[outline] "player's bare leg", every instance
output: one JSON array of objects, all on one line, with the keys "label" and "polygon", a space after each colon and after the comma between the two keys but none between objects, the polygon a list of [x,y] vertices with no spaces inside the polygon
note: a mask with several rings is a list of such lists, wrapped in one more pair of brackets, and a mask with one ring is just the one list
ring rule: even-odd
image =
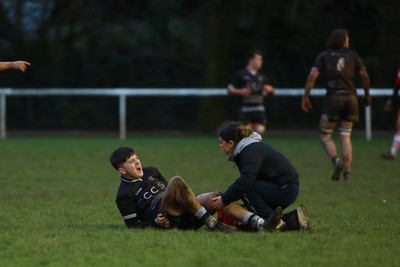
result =
[{"label": "player's bare leg", "polygon": [[213,230],[227,231],[228,232],[236,230],[236,228],[225,225],[216,220],[199,202],[191,189],[183,179],[178,176],[174,176],[169,182],[165,192],[165,195],[162,201],[162,207],[169,215],[176,216],[182,215],[183,213],[188,212],[194,215],[196,219],[197,219]]},{"label": "player's bare leg", "polygon": [[249,211],[240,205],[236,203],[231,203],[222,210],[227,215],[236,220],[241,221],[245,224],[256,230],[261,231],[266,231],[271,232],[275,230],[282,229],[285,225],[282,219],[283,211],[281,207],[276,208],[269,218],[267,219],[262,218],[255,214]]},{"label": "player's bare leg", "polygon": [[344,180],[348,180],[350,177],[352,161],[352,152],[351,133],[353,125],[353,123],[352,122],[348,122],[342,121],[340,124],[340,128],[339,128],[342,147],[342,151],[343,169],[343,176]]},{"label": "player's bare leg", "polygon": [[329,120],[327,115],[323,114],[321,117],[320,124],[320,128],[321,132],[320,137],[321,143],[324,149],[332,161],[332,162],[334,166],[334,172],[331,178],[331,180],[332,180],[336,181],[340,179],[340,175],[343,169],[343,164],[341,160],[337,155],[337,151],[336,146],[332,139],[332,135],[333,131],[337,125],[337,122],[333,122]]},{"label": "player's bare leg", "polygon": [[[222,210],[225,214],[234,219],[238,221],[242,221],[246,225],[247,225],[256,230],[261,231],[267,231],[271,232],[277,229],[284,228],[285,224],[282,220],[282,210],[280,207],[276,209],[272,215],[266,220],[253,213],[249,211],[241,205],[236,202],[231,203]],[[221,192],[211,192],[209,193],[205,193],[197,196],[197,198],[202,205],[212,214],[217,211],[212,209],[213,198],[221,195]]]},{"label": "player's bare leg", "polygon": [[400,109],[397,116],[396,127],[396,129],[391,148],[389,152],[387,153],[383,153],[382,156],[383,158],[388,159],[395,159],[398,151],[400,148]]},{"label": "player's bare leg", "polygon": [[191,189],[181,177],[175,176],[169,182],[165,192],[165,195],[162,202],[163,208],[165,211],[172,215],[177,216],[181,215],[186,212],[194,213],[202,207],[200,203],[197,200],[194,194]]}]

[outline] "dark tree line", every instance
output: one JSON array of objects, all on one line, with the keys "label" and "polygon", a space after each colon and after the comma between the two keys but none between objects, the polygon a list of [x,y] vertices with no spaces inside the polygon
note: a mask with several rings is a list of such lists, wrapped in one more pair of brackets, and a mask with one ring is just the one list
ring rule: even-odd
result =
[{"label": "dark tree line", "polygon": [[[369,71],[373,87],[391,87],[394,79],[394,71],[399,64],[400,28],[400,2],[396,0],[289,0],[285,1],[253,0],[113,0],[1,0],[0,5],[0,60],[26,59],[33,64],[27,73],[7,72],[0,73],[0,87],[77,87],[224,87],[233,72],[244,66],[246,52],[257,47],[265,52],[265,72],[276,87],[302,87],[309,70],[316,56],[324,47],[327,36],[334,28],[347,28],[351,36],[351,47],[361,55]],[[99,99],[88,101],[74,98],[58,99],[35,99],[19,98],[10,100],[9,124],[16,128],[60,128],[77,127],[110,128],[115,126],[115,102],[109,99]],[[222,118],[235,118],[236,101],[228,98],[211,99],[155,99],[131,100],[130,110],[147,121],[143,128],[167,127],[192,128],[197,124],[201,128],[213,128]],[[267,103],[271,108],[272,122],[287,121],[279,127],[301,124],[310,124],[315,118],[305,119],[297,114],[298,99],[268,99]],[[177,116],[182,109],[187,110],[186,116]],[[84,117],[95,118],[88,124]],[[54,115],[64,118],[54,122]],[[132,118],[132,128],[138,123]],[[282,113],[282,105],[289,106]],[[291,120],[292,113],[297,119]],[[210,119],[210,109],[214,115]]]}]

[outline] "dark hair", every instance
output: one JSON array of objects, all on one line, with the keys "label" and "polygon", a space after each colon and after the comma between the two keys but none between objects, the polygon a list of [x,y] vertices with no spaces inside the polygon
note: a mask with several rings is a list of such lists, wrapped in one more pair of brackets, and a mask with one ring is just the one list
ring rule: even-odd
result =
[{"label": "dark hair", "polygon": [[327,40],[326,44],[327,48],[331,49],[335,49],[344,48],[345,40],[346,42],[346,37],[349,35],[347,30],[343,29],[337,29],[333,31],[330,36]]},{"label": "dark hair", "polygon": [[115,150],[112,153],[109,158],[109,160],[112,166],[116,169],[117,169],[129,158],[136,153],[134,149],[130,147],[120,147]]},{"label": "dark hair", "polygon": [[226,122],[225,122],[217,129],[218,136],[222,139],[227,142],[230,141],[237,143],[242,139],[248,137],[253,133],[252,129],[245,126],[244,126],[238,122],[230,121]]},{"label": "dark hair", "polygon": [[252,59],[257,55],[263,56],[263,52],[260,50],[254,50],[250,51],[247,55],[247,59],[250,60]]}]

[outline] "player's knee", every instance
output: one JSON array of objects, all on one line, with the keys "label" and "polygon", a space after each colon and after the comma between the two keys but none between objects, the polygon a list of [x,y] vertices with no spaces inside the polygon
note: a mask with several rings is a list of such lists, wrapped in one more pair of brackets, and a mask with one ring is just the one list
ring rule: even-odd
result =
[{"label": "player's knee", "polygon": [[352,126],[348,125],[341,125],[339,128],[339,132],[342,137],[350,137],[351,135],[352,130]]},{"label": "player's knee", "polygon": [[324,114],[325,115],[322,115],[319,127],[320,127],[320,129],[321,139],[324,136],[328,137],[329,135],[329,139],[333,132],[333,129],[329,123],[329,121],[328,116]]},{"label": "player's knee", "polygon": [[323,143],[328,142],[332,140],[332,132],[328,133],[321,130],[320,139],[321,142]]},{"label": "player's knee", "polygon": [[178,176],[174,176],[170,181],[168,185],[169,188],[170,186],[175,193],[176,194],[182,197],[186,197],[189,194],[194,194],[189,192],[191,192],[191,190],[189,186],[182,177]]},{"label": "player's knee", "polygon": [[182,177],[178,176],[175,176],[170,179],[169,184],[173,185],[177,185],[184,184],[185,182]]}]

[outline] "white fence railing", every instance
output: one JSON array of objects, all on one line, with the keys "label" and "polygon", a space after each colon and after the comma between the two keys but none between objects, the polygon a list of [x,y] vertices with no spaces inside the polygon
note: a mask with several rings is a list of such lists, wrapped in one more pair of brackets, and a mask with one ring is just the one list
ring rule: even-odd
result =
[{"label": "white fence railing", "polygon": [[[5,139],[7,135],[6,130],[6,98],[16,96],[33,96],[37,97],[54,96],[107,96],[119,98],[119,133],[120,139],[126,139],[126,97],[149,96],[175,96],[179,97],[190,96],[206,97],[223,96],[227,95],[226,89],[216,88],[182,88],[176,89],[148,88],[114,88],[68,89],[57,88],[51,89],[18,89],[4,88],[0,90],[0,135],[1,139]],[[303,89],[297,88],[278,88],[275,92],[275,96],[286,96],[299,97],[303,95]],[[367,140],[371,140],[372,136],[371,115],[371,108],[367,107],[365,114],[366,136]],[[369,93],[373,96],[392,96],[393,89],[383,88],[381,89],[371,89]],[[325,95],[325,89],[313,89],[311,96],[321,96]],[[358,89],[358,95],[364,95],[363,90]]]}]

